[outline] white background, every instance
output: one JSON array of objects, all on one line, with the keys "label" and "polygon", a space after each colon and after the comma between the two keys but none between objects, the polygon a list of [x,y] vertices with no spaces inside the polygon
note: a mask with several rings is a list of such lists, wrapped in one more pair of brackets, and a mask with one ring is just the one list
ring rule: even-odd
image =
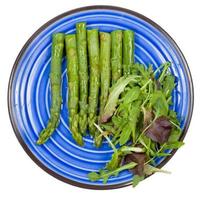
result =
[{"label": "white background", "polygon": [[[4,200],[11,199],[31,200],[36,199],[47,199],[51,200],[56,199],[116,199],[161,199],[171,200],[176,199],[205,199],[205,188],[204,184],[205,176],[205,134],[204,130],[205,118],[205,37],[205,7],[202,0],[105,0],[59,0],[55,1],[47,0],[6,0],[0,2],[0,90],[0,161],[0,199]],[[172,171],[172,175],[156,174],[144,181],[136,188],[128,187],[116,190],[104,191],[97,191],[78,188],[64,183],[54,178],[46,173],[35,164],[26,154],[18,142],[14,134],[9,120],[7,108],[7,87],[10,73],[15,59],[26,40],[43,24],[53,17],[71,9],[94,4],[104,4],[120,6],[132,9],[148,17],[156,22],[166,30],[175,40],[180,47],[188,62],[192,73],[195,91],[195,103],[192,121],[185,140],[186,145],[178,151],[168,164],[163,168]]]}]

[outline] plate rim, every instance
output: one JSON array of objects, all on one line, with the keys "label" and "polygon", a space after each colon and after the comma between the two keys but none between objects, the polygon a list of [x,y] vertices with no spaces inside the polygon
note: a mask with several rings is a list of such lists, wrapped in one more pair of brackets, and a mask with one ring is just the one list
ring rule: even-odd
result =
[{"label": "plate rim", "polygon": [[[14,77],[16,71],[18,67],[19,62],[21,58],[30,44],[42,31],[53,23],[57,21],[62,18],[72,14],[84,11],[93,10],[107,10],[120,11],[132,15],[141,19],[145,21],[153,26],[169,40],[180,57],[182,61],[188,80],[190,95],[189,97],[190,105],[188,112],[187,120],[185,124],[184,129],[181,136],[179,140],[183,141],[187,133],[188,128],[189,128],[193,112],[194,102],[194,89],[193,82],[190,70],[187,62],[182,52],[177,44],[174,40],[163,28],[153,21],[147,17],[135,11],[129,9],[116,6],[100,5],[88,6],[73,9],[56,16],[44,24],[32,34],[32,35],[23,46],[18,55],[13,65],[9,80],[7,92],[7,103],[9,116],[13,130],[19,142],[24,150],[33,161],[41,168],[49,174],[57,179],[69,184],[82,188],[89,189],[99,190],[114,189],[120,188],[131,185],[131,181],[123,183],[111,185],[93,185],[82,183],[66,178],[62,176],[50,169],[39,160],[37,158],[31,151],[27,146],[22,137],[16,125],[15,120],[13,115],[12,104],[12,89]],[[158,166],[160,168],[164,166],[173,156],[176,153],[177,149],[176,150],[172,150],[171,155],[163,160]]]}]

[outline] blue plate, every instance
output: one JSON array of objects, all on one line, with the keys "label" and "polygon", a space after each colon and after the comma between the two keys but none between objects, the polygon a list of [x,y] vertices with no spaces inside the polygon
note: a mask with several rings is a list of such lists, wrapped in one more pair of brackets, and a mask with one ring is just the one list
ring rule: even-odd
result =
[{"label": "blue plate", "polygon": [[[50,174],[61,180],[74,185],[87,188],[98,189],[108,189],[122,187],[130,184],[133,175],[128,171],[123,171],[119,176],[110,178],[105,186],[102,181],[94,182],[90,182],[87,177],[88,173],[104,167],[111,157],[112,151],[105,141],[100,149],[93,147],[93,140],[88,136],[84,138],[85,142],[85,147],[80,147],[76,144],[71,135],[68,124],[67,94],[66,59],[63,60],[62,88],[63,102],[59,126],[45,145],[38,146],[35,144],[41,130],[45,127],[50,115],[49,110],[51,102],[49,75],[50,70],[51,52],[51,34],[56,32],[71,33],[75,33],[75,24],[86,20],[88,29],[93,28],[99,28],[100,31],[105,31],[110,32],[116,29],[132,29],[135,33],[135,60],[145,64],[152,63],[155,69],[161,64],[167,61],[172,62],[171,73],[175,75],[177,80],[177,86],[173,94],[173,109],[178,113],[178,117],[182,119],[181,124],[183,131],[181,141],[184,137],[190,122],[193,106],[193,89],[191,77],[187,64],[181,52],[176,44],[164,30],[152,21],[145,17],[135,12],[121,8],[106,6],[93,6],[78,9],[67,12],[51,20],[34,33],[24,46],[17,58],[11,74],[8,91],[8,102],[10,118],[16,135],[21,144],[30,157],[42,168]],[[170,158],[157,158],[157,164],[161,168]],[[172,156],[175,152],[176,151],[172,151]]]}]

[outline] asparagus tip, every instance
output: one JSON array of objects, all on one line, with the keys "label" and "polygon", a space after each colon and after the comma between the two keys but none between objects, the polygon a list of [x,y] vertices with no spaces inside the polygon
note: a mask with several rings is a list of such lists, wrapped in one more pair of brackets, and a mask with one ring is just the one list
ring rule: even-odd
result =
[{"label": "asparagus tip", "polygon": [[37,145],[40,145],[44,143],[42,139],[40,137],[36,142]]}]

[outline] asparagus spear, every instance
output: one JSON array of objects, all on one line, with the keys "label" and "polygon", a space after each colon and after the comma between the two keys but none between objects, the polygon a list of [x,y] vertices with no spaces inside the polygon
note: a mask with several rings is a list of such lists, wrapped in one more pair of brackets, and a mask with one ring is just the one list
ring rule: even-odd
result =
[{"label": "asparagus spear", "polygon": [[[101,84],[100,107],[100,117],[102,113],[103,113],[105,105],[107,101],[109,92],[110,84],[111,80],[110,82],[111,75],[110,64],[111,44],[111,37],[109,33],[100,32],[100,72],[101,80]],[[98,135],[100,135],[100,132],[96,131],[95,136],[95,144],[98,148],[101,144],[102,138],[103,137]]]},{"label": "asparagus spear", "polygon": [[117,82],[117,80],[121,77],[122,71],[122,31],[120,30],[116,30],[111,33],[112,47],[111,63],[112,71],[112,85]]},{"label": "asparagus spear", "polygon": [[76,29],[77,43],[77,47],[79,66],[79,78],[80,92],[79,99],[80,105],[79,103],[80,108],[79,117],[79,127],[81,134],[85,134],[87,127],[87,109],[88,89],[88,74],[87,55],[87,49],[86,30],[86,23],[83,22],[81,23],[76,24]]},{"label": "asparagus spear", "polygon": [[134,63],[134,32],[130,30],[125,30],[123,33],[123,75],[129,75],[131,70],[131,67]]},{"label": "asparagus spear", "polygon": [[70,113],[69,120],[70,128],[72,132],[72,135],[75,140],[78,144],[82,146],[83,145],[83,141],[82,136],[79,132],[78,127],[78,115],[79,87],[78,68],[77,48],[76,43],[76,35],[74,34],[70,34],[65,36],[66,48],[66,55],[68,63],[67,66],[68,83],[69,89],[69,97],[68,101],[69,115]]},{"label": "asparagus spear", "polygon": [[110,84],[110,62],[111,44],[111,37],[109,33],[100,32],[100,67],[101,73],[100,71],[101,79],[101,88],[100,105],[100,115],[103,112],[105,104],[106,104],[109,92]]},{"label": "asparagus spear", "polygon": [[57,127],[59,123],[60,112],[61,108],[62,99],[61,92],[61,65],[63,53],[64,45],[64,34],[62,33],[57,33],[52,35],[52,52],[51,63],[50,80],[51,84],[52,104],[50,110],[50,118],[46,128],[43,130],[41,132],[38,139],[37,144],[42,144],[46,142],[52,134],[53,132]]},{"label": "asparagus spear", "polygon": [[89,106],[88,110],[89,116],[88,115],[89,130],[91,135],[94,135],[96,129],[94,126],[94,122],[96,122],[97,118],[98,97],[99,93],[100,79],[99,58],[99,42],[98,29],[87,30],[88,49],[90,66],[90,81],[89,100]]}]

